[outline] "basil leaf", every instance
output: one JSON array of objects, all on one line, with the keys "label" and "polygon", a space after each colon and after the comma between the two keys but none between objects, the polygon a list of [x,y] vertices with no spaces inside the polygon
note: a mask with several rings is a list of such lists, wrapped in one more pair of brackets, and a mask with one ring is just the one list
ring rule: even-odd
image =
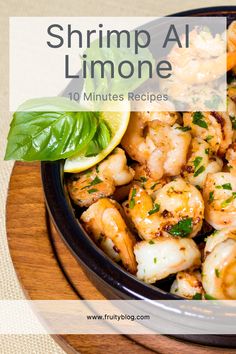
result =
[{"label": "basil leaf", "polygon": [[196,293],[192,298],[192,300],[201,300],[202,298],[202,294],[200,293]]},{"label": "basil leaf", "polygon": [[35,161],[37,160],[44,161],[42,160],[52,161],[68,157],[82,150],[92,139],[97,129],[98,119],[97,114],[92,112],[54,112],[18,111],[14,113],[8,136],[8,142],[5,156],[5,160]]},{"label": "basil leaf", "polygon": [[204,297],[206,300],[218,300],[216,298],[208,294],[205,294]]},{"label": "basil leaf", "polygon": [[98,125],[97,130],[93,138],[93,139],[89,144],[87,150],[85,154],[86,157],[94,156],[98,154],[108,146],[111,139],[111,135],[110,130],[107,124],[104,120],[101,120]]},{"label": "basil leaf", "polygon": [[180,220],[177,224],[173,225],[169,230],[168,228],[168,232],[173,236],[187,237],[192,231],[193,227],[192,220],[192,218],[187,218]]}]

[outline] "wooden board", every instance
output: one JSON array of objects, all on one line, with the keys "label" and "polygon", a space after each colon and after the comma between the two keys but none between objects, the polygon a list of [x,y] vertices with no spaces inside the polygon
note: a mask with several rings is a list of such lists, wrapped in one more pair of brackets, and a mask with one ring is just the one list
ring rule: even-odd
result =
[{"label": "wooden board", "polygon": [[[27,298],[35,300],[66,299],[104,299],[103,295],[97,290],[84,274],[79,265],[60,238],[50,220],[46,211],[40,177],[40,168],[39,164],[16,163],[13,170],[9,186],[6,220],[8,241],[11,255],[18,277]],[[229,350],[217,348],[200,346],[158,335],[135,335],[131,336],[117,335],[57,335],[53,337],[67,353],[98,354],[102,353],[113,354],[131,353],[144,354],[156,353],[167,354],[179,353],[188,354],[201,354],[236,353],[233,349]]]}]

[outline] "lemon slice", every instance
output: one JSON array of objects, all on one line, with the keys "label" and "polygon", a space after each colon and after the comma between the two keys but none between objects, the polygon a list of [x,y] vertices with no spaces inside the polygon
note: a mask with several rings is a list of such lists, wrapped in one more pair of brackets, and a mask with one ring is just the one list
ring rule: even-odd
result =
[{"label": "lemon slice", "polygon": [[112,111],[104,111],[100,113],[102,119],[106,121],[111,131],[112,136],[109,145],[97,155],[91,157],[87,157],[82,153],[78,154],[66,159],[64,167],[65,172],[75,173],[84,171],[92,167],[104,159],[120,142],[127,128],[129,122],[130,114],[130,103],[126,100],[118,103],[115,103],[112,107]]}]

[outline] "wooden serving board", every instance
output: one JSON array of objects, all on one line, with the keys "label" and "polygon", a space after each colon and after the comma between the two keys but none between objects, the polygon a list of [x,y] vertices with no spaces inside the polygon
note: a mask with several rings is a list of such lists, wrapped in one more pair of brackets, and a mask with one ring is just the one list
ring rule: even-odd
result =
[{"label": "wooden serving board", "polygon": [[[103,295],[96,289],[85,275],[77,262],[58,235],[53,226],[46,211],[40,175],[40,164],[17,163],[14,167],[9,186],[6,219],[8,240],[10,252],[19,280],[27,298],[35,300],[84,299],[92,300],[99,299],[104,299]],[[128,353],[147,354],[154,353],[171,354],[175,353],[192,354],[201,354],[236,353],[234,349],[224,349],[201,346],[179,341],[160,335],[135,335],[131,336],[119,335],[57,335],[53,337],[67,353],[98,354],[119,354]]]}]

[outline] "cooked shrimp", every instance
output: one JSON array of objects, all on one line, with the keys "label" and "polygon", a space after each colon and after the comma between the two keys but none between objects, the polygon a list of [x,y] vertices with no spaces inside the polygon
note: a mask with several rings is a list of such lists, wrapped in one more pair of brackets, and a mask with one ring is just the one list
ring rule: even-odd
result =
[{"label": "cooked shrimp", "polygon": [[203,195],[205,203],[205,218],[208,223],[216,229],[219,230],[228,226],[236,226],[236,177],[228,172],[219,172],[214,174],[210,173],[207,176],[205,184],[203,191]]},{"label": "cooked shrimp", "polygon": [[156,281],[164,278],[171,274],[193,267],[197,267],[201,264],[200,257],[200,252],[197,246],[193,240],[184,238],[178,239],[174,238],[159,237],[149,241],[142,241],[136,244],[134,248],[135,257],[138,264],[138,268],[137,275],[138,279],[145,281],[147,283],[155,283]]},{"label": "cooked shrimp", "polygon": [[143,165],[136,164],[132,165],[133,170],[134,168],[135,173],[134,178],[134,182],[137,183],[144,188],[147,193],[155,200],[156,192],[167,183],[170,182],[170,178],[168,177],[163,178],[159,180],[154,179],[150,176],[150,172],[147,167],[148,166]]},{"label": "cooked shrimp", "polygon": [[236,51],[236,21],[233,21],[228,28],[227,33],[227,47],[228,51],[232,52]]},{"label": "cooked shrimp", "polygon": [[145,164],[148,159],[150,155],[149,147],[147,146],[144,131],[145,126],[146,128],[146,122],[141,115],[137,112],[131,112],[129,124],[127,129],[122,139],[121,144],[122,146],[132,159],[137,161],[141,163],[141,164]]},{"label": "cooked shrimp", "polygon": [[123,150],[117,147],[108,157],[98,165],[90,170],[85,172],[72,175],[69,179],[67,183],[68,190],[71,197],[75,204],[77,204],[82,207],[85,206],[89,206],[100,198],[112,195],[115,191],[115,187],[127,184],[133,179],[134,172],[131,168],[127,166],[127,162],[125,154]]},{"label": "cooked shrimp", "polygon": [[204,206],[201,194],[197,188],[186,182],[181,178],[179,178],[167,184],[156,192],[156,197],[154,203],[151,197],[140,185],[134,184],[130,192],[129,198],[129,202],[125,204],[125,210],[127,215],[132,221],[140,237],[146,240],[153,239],[162,235],[169,235],[189,237],[194,237],[201,229],[204,211]]},{"label": "cooked shrimp", "polygon": [[231,144],[227,151],[225,156],[228,161],[228,165],[230,172],[233,176],[236,176],[236,142],[232,143],[234,144]]},{"label": "cooked shrimp", "polygon": [[81,220],[84,226],[87,231],[99,245],[113,260],[117,261],[121,260],[125,268],[132,273],[136,273],[136,263],[133,251],[133,248],[136,242],[134,237],[128,228],[122,216],[122,210],[117,203],[107,198],[102,198],[88,208],[81,216]]},{"label": "cooked shrimp", "polygon": [[216,245],[224,241],[229,238],[235,239],[236,241],[236,230],[235,226],[230,226],[232,227],[227,227],[221,230],[215,230],[211,235],[207,237],[205,246],[204,251],[204,258],[209,254],[210,254]]},{"label": "cooked shrimp", "polygon": [[189,113],[184,113],[183,116],[184,126],[191,128],[191,132],[192,136],[201,138],[209,143],[211,151],[215,153],[224,154],[228,147],[232,142],[233,133],[231,121],[228,114],[223,112],[193,112]]},{"label": "cooked shrimp", "polygon": [[209,144],[205,141],[200,138],[193,138],[191,144],[190,148],[191,154],[183,171],[183,177],[189,181],[192,184],[198,187],[203,187],[206,177],[208,173],[213,173],[221,171],[222,167],[223,167],[223,163],[221,159],[213,155]]},{"label": "cooked shrimp", "polygon": [[228,28],[227,33],[227,48],[229,53],[228,54],[228,67],[234,71],[235,73],[235,69],[236,63],[235,63],[236,45],[236,21],[233,21]]},{"label": "cooked shrimp", "polygon": [[169,176],[174,176],[179,174],[182,167],[185,163],[188,149],[191,139],[189,132],[183,131],[179,125],[170,126],[162,123],[156,120],[145,124],[145,120],[137,113],[132,113],[129,124],[121,143],[123,147],[127,152],[131,158],[137,161],[141,164],[146,165],[150,172],[151,177],[157,180],[162,178],[164,175]]},{"label": "cooked shrimp", "polygon": [[224,299],[229,300],[236,299],[236,281],[235,283],[236,275],[236,228],[226,228],[213,234],[213,235],[207,238],[205,254],[206,256],[203,266],[202,281],[204,289],[206,293],[217,299]]},{"label": "cooked shrimp", "polygon": [[[225,74],[225,63],[226,59],[225,46],[225,42],[222,36],[217,33],[214,38],[210,31],[201,31],[193,30],[190,34],[190,46],[187,48],[180,48],[179,46],[175,45],[168,56],[169,59],[172,64],[174,74],[180,81],[191,85],[208,83],[209,81],[213,81]],[[227,70],[230,70],[236,63],[236,53],[232,52],[227,54]]]},{"label": "cooked shrimp", "polygon": [[154,144],[154,149],[152,153],[148,162],[148,166],[151,172],[153,171],[152,176],[157,179],[159,179],[163,176],[175,176],[180,174],[182,168],[186,162],[187,154],[191,139],[191,134],[187,131],[183,131],[181,126],[177,124],[171,127],[167,125],[160,124],[156,121],[153,121],[150,125],[149,133],[149,137]]},{"label": "cooked shrimp", "polygon": [[171,287],[170,291],[171,293],[189,299],[191,299],[198,293],[201,299],[201,294],[203,294],[203,289],[201,281],[201,275],[199,271],[183,271],[177,273],[176,278]]}]

